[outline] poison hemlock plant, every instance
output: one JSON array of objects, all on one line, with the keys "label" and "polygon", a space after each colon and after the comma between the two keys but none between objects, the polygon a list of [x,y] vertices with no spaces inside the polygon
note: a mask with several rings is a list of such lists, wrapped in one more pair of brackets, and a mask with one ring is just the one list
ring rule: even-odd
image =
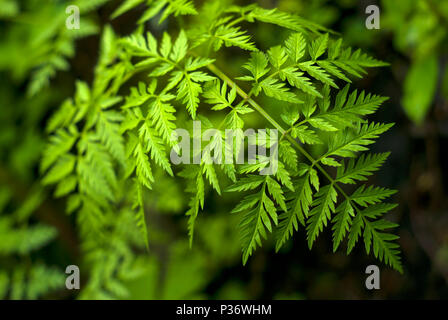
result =
[{"label": "poison hemlock plant", "polygon": [[[386,66],[386,64],[347,46],[327,29],[293,15],[252,5],[244,7],[223,5],[222,1],[208,1],[200,9],[188,0],[125,1],[112,16],[118,16],[144,3],[148,5],[139,21],[139,26],[133,34],[119,38],[109,26],[103,32],[100,55],[92,85],[78,80],[74,98],[66,100],[49,121],[48,130],[51,136],[41,163],[44,185],[56,185],[55,197],[67,197],[67,213],[76,212],[86,251],[92,250],[94,241],[101,241],[106,247],[120,244],[121,252],[113,256],[117,265],[130,247],[124,238],[119,238],[121,228],[111,229],[112,222],[133,215],[141,231],[140,240],[148,239],[147,222],[145,218],[145,196],[157,187],[156,175],[162,172],[168,176],[184,178],[190,200],[187,212],[190,241],[194,236],[195,224],[209,192],[215,192],[223,197],[229,192],[247,193],[232,211],[241,217],[240,230],[244,265],[266,236],[273,233],[278,251],[301,226],[306,233],[310,250],[325,226],[332,230],[334,252],[347,240],[347,253],[351,252],[358,241],[364,241],[365,250],[398,271],[402,272],[397,236],[387,231],[398,226],[382,217],[396,206],[383,202],[396,191],[370,185],[365,182],[387,159],[388,153],[376,154],[368,153],[370,145],[393,125],[369,122],[367,118],[388,99],[352,89],[349,83],[366,75],[366,68]],[[246,129],[247,117],[257,115],[279,133],[278,170],[272,175],[259,175],[268,163],[261,157],[255,162],[242,165],[228,164],[211,164],[203,159],[197,164],[173,165],[170,160],[170,152],[176,143],[171,138],[177,128],[192,128],[192,120],[200,120],[204,131],[209,128],[217,128],[221,134],[213,136],[201,152],[225,138],[225,129]],[[270,24],[287,33],[285,40],[266,50],[259,49],[247,30],[253,24]],[[144,28],[144,24],[151,19],[158,21],[179,21],[178,31],[157,36]],[[233,61],[220,59],[227,50],[240,53],[246,57],[238,75],[224,72]],[[257,138],[257,145],[272,150],[270,139]],[[90,260],[102,261],[107,255],[89,253]],[[99,274],[89,285],[102,287]],[[123,288],[116,282],[111,290],[120,292]],[[136,244],[142,245],[144,241],[134,240]],[[241,143],[234,148],[246,148]],[[114,236],[114,243],[107,239]]]}]

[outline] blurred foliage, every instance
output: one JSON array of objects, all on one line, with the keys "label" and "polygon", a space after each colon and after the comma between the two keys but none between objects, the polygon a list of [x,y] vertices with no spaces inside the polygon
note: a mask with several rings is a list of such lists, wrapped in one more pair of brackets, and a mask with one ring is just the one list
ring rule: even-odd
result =
[{"label": "blurred foliage", "polygon": [[[394,35],[394,42],[396,49],[408,56],[412,63],[408,71],[404,84],[403,98],[402,103],[407,115],[417,124],[422,124],[434,101],[441,79],[439,72],[443,71],[442,64],[448,53],[448,3],[444,1],[424,0],[404,0],[402,1],[383,1],[384,13],[383,25],[385,29],[391,30]],[[444,70],[445,78],[447,78],[448,70]]]},{"label": "blurred foliage", "polygon": [[[400,234],[405,253],[405,277],[384,270],[381,292],[371,293],[364,290],[364,267],[374,261],[357,252],[351,259],[342,254],[332,254],[324,238],[313,252],[309,252],[300,236],[276,256],[270,252],[275,244],[269,239],[265,249],[259,250],[247,267],[240,267],[240,246],[236,228],[239,218],[228,214],[235,200],[232,196],[223,200],[210,194],[196,226],[195,244],[191,250],[188,246],[187,228],[183,213],[189,202],[183,192],[185,186],[166,176],[158,169],[154,174],[157,187],[145,196],[149,251],[135,222],[134,212],[125,208],[106,217],[105,232],[101,237],[84,237],[81,230],[75,230],[77,217],[64,215],[66,203],[49,196],[39,181],[39,163],[46,139],[44,128],[57,106],[75,91],[74,83],[80,72],[88,78],[96,62],[98,33],[118,5],[118,1],[86,1],[76,1],[82,9],[82,32],[68,31],[65,27],[65,8],[71,1],[0,0],[0,283],[0,298],[76,298],[91,299],[123,298],[138,299],[197,299],[208,298],[231,299],[275,298],[280,299],[329,298],[447,297],[446,282],[447,251],[446,230],[441,224],[441,234],[445,236],[445,245],[438,248],[434,258],[429,255],[411,227]],[[406,0],[381,2],[382,15],[381,30],[367,31],[364,26],[364,2],[347,0],[331,1],[280,0],[258,2],[266,7],[277,7],[339,31],[349,44],[360,46],[391,62],[393,70],[399,69],[396,81],[375,74],[360,85],[369,87],[375,78],[375,92],[389,91],[397,94],[388,108],[398,109],[400,100],[409,118],[417,124],[424,124],[439,92],[444,95],[445,107],[448,94],[448,72],[446,68],[448,2],[444,1]],[[402,195],[415,184],[402,164],[408,162],[407,152],[399,152],[389,170],[389,177],[376,178],[385,184],[405,170],[395,183]],[[65,266],[76,263],[81,268],[82,292],[70,292],[64,289]],[[261,25],[254,38],[263,49],[278,43],[287,36]],[[113,22],[114,29],[126,35],[126,25],[134,25],[139,16],[137,9]],[[243,61],[228,53],[235,62],[227,66],[229,73],[237,74]],[[165,23],[149,25],[159,35],[167,27]],[[258,121],[249,115],[245,123],[251,125]],[[400,211],[398,219],[406,220],[407,211]],[[119,193],[133,193],[125,187]],[[446,215],[446,208],[442,206],[442,214]]]},{"label": "blurred foliage", "polygon": [[[67,1],[53,0],[49,1],[29,0],[20,1],[10,0],[0,0],[0,19],[12,22],[3,26],[0,41],[0,49],[3,53],[0,57],[0,69],[9,70],[14,81],[19,83],[30,77],[27,91],[29,96],[33,96],[40,91],[43,87],[48,85],[49,80],[54,77],[56,72],[69,69],[68,59],[74,57],[74,46],[77,39],[97,33],[99,29],[93,19],[82,16],[83,22],[83,28],[75,30],[70,30],[65,27],[67,16],[65,10],[68,5],[77,5],[82,14],[87,14],[109,0],[89,0]],[[26,59],[15,59],[26,52]]]}]

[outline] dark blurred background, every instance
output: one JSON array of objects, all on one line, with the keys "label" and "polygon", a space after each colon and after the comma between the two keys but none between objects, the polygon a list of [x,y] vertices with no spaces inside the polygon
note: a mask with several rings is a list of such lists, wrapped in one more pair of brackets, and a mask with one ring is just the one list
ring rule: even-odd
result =
[{"label": "dark blurred background", "polygon": [[[230,196],[218,197],[210,195],[204,211],[199,215],[196,239],[193,248],[189,249],[184,212],[186,200],[182,185],[162,176],[158,178],[159,189],[148,195],[149,253],[143,250],[134,252],[141,261],[141,273],[136,279],[122,281],[126,293],[115,297],[133,299],[260,299],[448,299],[448,201],[446,185],[448,178],[448,108],[448,1],[424,0],[351,1],[261,0],[256,2],[266,8],[276,8],[293,13],[337,31],[349,45],[361,48],[375,57],[390,63],[390,67],[371,69],[364,79],[355,82],[354,87],[391,98],[374,116],[377,121],[397,123],[373,148],[373,152],[392,151],[391,156],[383,168],[372,180],[375,184],[399,190],[393,200],[399,204],[389,218],[398,223],[404,270],[403,275],[381,264],[359,246],[348,257],[343,250],[332,254],[331,234],[325,231],[311,251],[307,248],[305,234],[301,228],[279,253],[275,253],[271,239],[257,250],[246,266],[242,266],[236,226],[239,218],[228,214],[236,200]],[[45,126],[51,114],[66,97],[73,96],[75,79],[91,82],[98,50],[99,32],[109,22],[118,34],[125,35],[133,31],[140,11],[136,9],[112,21],[108,18],[120,1],[97,1],[99,6],[85,12],[88,28],[74,37],[58,31],[57,26],[64,22],[66,15],[60,8],[68,4],[64,1],[26,1],[0,0],[0,297],[65,299],[81,297],[102,298],[98,296],[70,292],[61,287],[66,265],[83,263],[74,216],[64,214],[64,200],[53,200],[50,190],[40,187],[38,164],[46,139]],[[370,291],[365,288],[365,268],[371,264],[378,264],[381,270],[381,289]],[[369,30],[365,27],[366,7],[375,3],[381,10],[380,30]],[[271,29],[260,27],[254,40],[262,47],[278,43],[278,37]],[[26,239],[33,236],[33,231],[46,239],[39,244],[21,244]],[[29,249],[18,253],[12,249],[14,241]],[[153,25],[156,34],[170,25]],[[64,63],[55,58],[61,53],[67,59]],[[41,278],[52,279],[51,284],[45,283]]]}]

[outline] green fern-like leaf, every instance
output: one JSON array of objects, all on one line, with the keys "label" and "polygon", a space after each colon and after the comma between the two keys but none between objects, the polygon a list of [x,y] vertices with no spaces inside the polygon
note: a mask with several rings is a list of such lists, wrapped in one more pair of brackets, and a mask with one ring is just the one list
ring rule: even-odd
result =
[{"label": "green fern-like leaf", "polygon": [[294,183],[296,191],[290,193],[287,199],[291,201],[288,204],[288,209],[280,215],[280,219],[279,228],[277,234],[277,240],[276,247],[277,251],[281,248],[286,241],[291,237],[294,231],[298,231],[298,222],[304,225],[309,213],[309,209],[312,203],[312,192],[309,177],[309,173],[299,179]]},{"label": "green fern-like leaf", "polygon": [[328,223],[331,218],[331,214],[335,212],[335,205],[337,197],[337,193],[333,185],[329,185],[320,189],[316,196],[312,204],[313,208],[310,212],[309,215],[307,230],[308,244],[309,248],[311,249],[314,242],[319,234]]},{"label": "green fern-like leaf", "polygon": [[[173,16],[166,32],[142,33],[142,25],[125,38],[115,35],[111,27],[105,28],[93,81],[89,84],[78,80],[74,97],[66,100],[51,118],[47,131],[51,135],[41,161],[42,183],[55,186],[55,197],[67,197],[67,212],[76,214],[78,225],[89,249],[89,262],[99,270],[107,264],[106,273],[92,273],[85,296],[124,297],[128,292],[116,275],[118,270],[128,270],[120,262],[126,260],[126,267],[134,264],[126,258],[131,246],[120,242],[119,236],[130,241],[111,221],[130,221],[142,235],[141,247],[148,239],[148,226],[145,217],[145,200],[158,192],[160,176],[185,183],[189,199],[187,211],[189,239],[192,246],[199,212],[205,209],[205,200],[214,196],[225,197],[221,192],[226,185],[232,185],[224,190],[238,194],[247,193],[232,211],[242,218],[239,226],[244,264],[270,233],[274,234],[277,252],[303,225],[310,250],[319,235],[331,224],[334,252],[347,240],[347,251],[351,252],[361,237],[367,251],[397,270],[402,271],[396,235],[385,231],[396,227],[382,217],[395,206],[384,201],[396,192],[385,188],[362,185],[386,160],[388,153],[368,154],[369,147],[393,124],[373,123],[367,118],[377,111],[387,98],[350,88],[349,84],[366,74],[368,68],[388,65],[360,51],[348,47],[329,30],[294,15],[253,5],[243,7],[223,4],[219,1],[207,1],[198,11],[190,0],[126,0],[112,14],[115,18],[135,8],[143,9],[139,25],[159,16],[160,23]],[[273,30],[284,29],[286,41],[262,50],[253,40],[248,23],[272,25]],[[252,147],[269,152],[271,157],[259,155],[242,164],[217,162],[223,154],[239,155]],[[194,153],[189,155],[176,144],[177,128],[193,128]],[[56,54],[42,66],[43,80],[55,69],[62,69],[67,55]],[[245,129],[258,123],[278,131],[246,140]],[[221,69],[228,61],[222,60],[230,54],[242,55],[245,60],[234,68]],[[175,165],[170,162],[170,150],[189,162]],[[216,129],[205,145],[194,143],[212,128]],[[229,129],[235,130],[232,147],[223,143]],[[202,129],[197,133],[194,120],[200,120]],[[123,251],[118,254],[111,244],[117,244]],[[95,234],[103,242],[93,246]],[[178,32],[174,31],[170,23],[179,23]],[[232,74],[234,70],[244,71],[241,77]],[[272,164],[270,175],[263,175]],[[356,185],[351,194],[348,184]],[[98,0],[92,6],[102,3]]]}]

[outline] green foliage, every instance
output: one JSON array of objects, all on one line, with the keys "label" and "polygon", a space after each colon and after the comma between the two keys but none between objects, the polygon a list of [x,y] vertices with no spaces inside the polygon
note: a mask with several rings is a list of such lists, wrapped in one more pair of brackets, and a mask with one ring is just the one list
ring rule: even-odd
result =
[{"label": "green foliage", "polygon": [[[255,6],[222,8],[217,0],[197,10],[191,1],[150,1],[138,23],[143,23],[159,15],[160,22],[174,16],[213,14],[213,19],[207,19],[190,29],[184,24],[175,37],[165,31],[159,40],[149,31],[143,35],[139,27],[132,35],[119,39],[108,26],[104,31],[101,50],[93,84],[78,82],[74,99],[68,99],[49,123],[50,140],[42,160],[43,184],[58,184],[56,196],[68,196],[67,211],[77,213],[79,227],[84,236],[84,245],[94,269],[85,297],[95,292],[105,297],[127,295],[119,280],[111,278],[116,269],[120,270],[123,257],[127,257],[126,235],[111,231],[110,220],[122,219],[125,224],[132,212],[145,242],[149,235],[145,211],[145,194],[153,189],[160,174],[184,178],[190,195],[189,208],[186,212],[191,245],[199,212],[204,209],[207,196],[212,189],[219,195],[226,179],[234,183],[225,191],[251,194],[245,196],[232,212],[241,216],[240,229],[244,265],[270,232],[275,234],[277,251],[299,228],[299,223],[306,227],[309,248],[328,224],[332,224],[335,251],[347,236],[349,253],[362,233],[367,253],[373,248],[374,255],[398,271],[402,271],[396,237],[383,231],[397,226],[379,218],[393,206],[381,203],[394,192],[387,189],[362,185],[350,195],[341,185],[363,182],[384,163],[388,154],[371,155],[363,152],[392,125],[368,122],[365,117],[374,113],[387,98],[350,90],[349,84],[339,90],[340,83],[351,83],[353,78],[362,78],[367,68],[387,65],[362,52],[346,46],[326,29],[299,17],[276,10],[268,10]],[[184,165],[182,171],[171,164],[168,153],[174,144],[173,135],[176,128],[191,127],[191,120],[200,119],[203,131],[214,126],[206,111],[210,108],[221,121],[220,130],[201,151],[202,156],[222,142],[225,129],[245,129],[247,114],[257,111],[281,136],[278,152],[270,139],[256,138],[255,145],[279,153],[278,170],[271,176],[257,174],[268,166],[267,158],[259,157],[252,163],[236,167],[232,164],[211,164],[203,159],[199,164]],[[243,23],[268,23],[290,31],[286,40],[264,52],[256,47],[243,27]],[[251,54],[242,66],[246,74],[235,78],[221,71],[218,52],[227,47],[235,47]],[[274,102],[287,128],[283,128],[256,99]],[[147,1],[125,1],[112,16],[119,16]],[[322,145],[320,153],[307,151],[310,145]],[[105,242],[101,250],[92,242],[99,237]],[[127,90],[125,83],[138,78],[138,84]],[[114,237],[122,250],[113,251],[114,244],[109,237]],[[330,167],[337,167],[336,178],[330,176]],[[105,275],[96,274],[101,267],[109,270]],[[235,144],[235,150],[245,149],[246,144]],[[250,89],[248,93],[237,84],[237,80]],[[142,73],[150,77],[144,80],[137,77]],[[130,187],[132,197],[125,190]]]},{"label": "green foliage", "polygon": [[383,1],[384,11],[384,26],[393,32],[395,46],[399,51],[408,56],[411,61],[411,65],[406,75],[402,103],[407,116],[417,125],[421,125],[429,112],[435,99],[440,78],[439,74],[443,69],[440,65],[441,58],[447,53],[446,44],[448,37],[448,5],[443,1],[435,1],[431,0],[419,1],[405,0],[398,3]]},{"label": "green foliage", "polygon": [[[259,189],[256,193],[245,197],[240,203],[231,213],[239,213],[244,212],[240,225],[243,249],[243,263],[245,264],[257,246],[261,246],[263,238],[265,239],[267,235],[266,231],[273,232],[273,226],[278,226],[278,220],[277,205],[283,211],[287,211],[285,200],[282,187],[280,183],[269,176],[251,175],[247,178],[243,178],[226,191],[241,192]],[[242,172],[249,172],[259,170],[259,165],[253,166],[249,166],[243,169]],[[291,182],[287,180],[287,184],[292,188]]]},{"label": "green foliage", "polygon": [[[28,72],[32,72],[27,91],[29,96],[34,96],[47,86],[58,71],[67,71],[70,66],[68,60],[75,55],[75,40],[97,33],[99,30],[92,17],[87,15],[110,0],[88,1],[84,0],[72,1],[48,1],[41,3],[30,0],[23,1],[11,0],[1,4],[4,14],[0,13],[0,21],[3,17],[18,22],[10,25],[2,31],[2,38],[8,40],[4,42],[5,48],[1,44],[0,69],[10,69],[17,81],[23,81]],[[65,25],[67,16],[65,10],[68,5],[75,5],[79,7],[81,14],[82,27],[78,30],[68,30]],[[14,70],[9,62],[17,55],[27,51],[27,59],[22,59],[15,63]]]},{"label": "green foliage", "polygon": [[202,92],[202,88],[200,84],[214,79],[214,78],[201,71],[197,71],[213,62],[213,60],[199,57],[185,59],[188,48],[188,42],[185,32],[182,30],[173,46],[171,38],[166,32],[161,43],[159,53],[157,40],[148,31],[146,39],[142,36],[138,34],[125,39],[123,42],[124,47],[131,56],[136,56],[146,58],[137,64],[135,68],[142,67],[147,68],[157,63],[161,64],[156,69],[152,71],[151,76],[156,77],[169,76],[170,78],[164,93],[176,87],[177,89],[177,99],[182,101],[188,111],[194,120],[199,103],[199,96]]},{"label": "green foliage", "polygon": [[170,15],[174,15],[176,17],[182,15],[194,15],[198,14],[192,1],[186,0],[155,0],[157,1],[149,0],[126,0],[120,5],[112,15],[113,19],[136,7],[145,2],[149,7],[143,14],[138,23],[143,23],[156,16],[160,14],[160,23],[167,19]]},{"label": "green foliage", "polygon": [[[0,199],[0,299],[27,299],[50,298],[64,287],[65,275],[58,262],[47,259],[50,249],[60,237],[58,229],[42,217],[46,203],[47,195],[35,178],[35,173],[46,138],[41,126],[55,99],[53,95],[44,93],[34,96],[31,103],[22,92],[36,80],[32,69],[38,70],[41,62],[45,64],[44,53],[52,47],[55,51],[60,49],[50,45],[51,37],[47,39],[48,31],[52,34],[56,33],[51,23],[30,29],[31,24],[41,21],[50,22],[49,16],[54,13],[49,9],[53,4],[40,4],[40,10],[29,12],[36,5],[29,1],[1,1],[0,20],[2,30],[0,45],[0,95],[2,103],[2,110],[0,117]],[[47,34],[36,35],[45,29]],[[24,21],[25,11],[29,20]],[[30,36],[36,37],[33,41],[29,40]],[[26,59],[22,58],[27,50]]]},{"label": "green foliage", "polygon": [[432,55],[420,61],[415,62],[407,74],[404,86],[404,96],[402,102],[407,115],[415,124],[422,124],[433,102],[437,87],[438,73],[438,62],[436,56]]},{"label": "green foliage", "polygon": [[[33,1],[3,0],[0,9],[2,32],[0,46],[1,95],[4,107],[0,116],[0,170],[0,203],[0,298],[46,298],[63,288],[64,276],[61,262],[49,265],[47,258],[55,250],[56,228],[40,217],[47,197],[40,186],[34,186],[30,181],[39,160],[42,183],[65,208],[79,238],[80,253],[69,258],[81,267],[84,283],[78,299],[152,298],[198,298],[213,273],[237,259],[240,244],[245,265],[256,250],[273,239],[276,251],[281,251],[297,232],[305,233],[309,248],[318,246],[316,240],[322,233],[331,232],[333,251],[340,249],[351,254],[358,242],[370,254],[402,273],[397,236],[391,232],[398,225],[387,221],[385,215],[396,207],[386,201],[395,191],[371,185],[370,179],[386,160],[389,153],[371,154],[368,148],[392,126],[368,120],[388,98],[356,90],[356,81],[366,76],[368,68],[388,65],[359,50],[351,48],[332,31],[298,16],[281,11],[264,9],[255,4],[243,7],[235,5],[236,1],[217,1],[158,0],[96,1]],[[205,157],[198,164],[174,165],[169,159],[178,138],[174,131],[180,127],[191,132],[192,120],[201,120],[203,132],[214,127],[220,132],[202,145],[198,153],[206,154],[224,141],[226,129],[270,128],[279,130],[278,152],[270,139],[259,136],[255,141],[241,142],[241,132],[234,140],[234,155],[254,145],[278,153],[277,172],[267,176],[258,174],[269,165],[264,156],[244,165],[209,163]],[[75,40],[98,32],[95,9],[104,4],[114,11],[112,19],[132,11],[138,14],[136,29],[127,35],[116,34],[110,25],[103,27],[98,56],[90,60],[96,63],[92,82],[89,75],[73,84],[74,94],[54,109],[54,101],[69,94],[63,89],[48,93],[44,88],[58,71],[68,70],[75,53]],[[431,104],[438,57],[426,57],[423,52],[433,52],[434,46],[427,46],[416,61],[405,86],[408,104]],[[65,6],[76,4],[81,8],[81,30],[65,29]],[[435,47],[441,46],[445,35],[431,17],[431,28],[415,42],[423,45],[435,29]],[[12,85],[27,89],[33,99],[13,96]],[[415,79],[423,79],[422,70],[427,70],[426,90],[415,90]],[[174,234],[178,229],[188,234],[195,251],[186,251],[188,242]],[[313,13],[302,16],[325,20],[313,1]],[[38,127],[47,118],[47,146]],[[187,219],[166,219],[177,213],[186,214]],[[15,175],[11,178],[3,176],[3,165]],[[230,284],[227,292],[240,292]],[[289,6],[300,6],[297,1],[289,1]],[[270,41],[266,30],[275,35]]]},{"label": "green foliage", "polygon": [[2,262],[0,269],[0,299],[36,299],[62,287],[64,283],[65,279],[63,272],[54,267],[50,267],[39,261],[35,261],[31,264],[23,263],[17,264],[12,268],[12,262],[16,260],[16,257],[26,257],[30,259],[32,253],[35,253],[50,243],[57,235],[56,230],[52,227],[42,224],[31,224],[27,225],[29,219],[29,215],[41,204],[39,199],[42,195],[40,191],[35,191],[28,200],[9,214],[3,214],[6,207],[14,202],[10,197],[10,192],[4,187],[0,189],[0,211],[2,214],[0,217],[0,258]]}]

